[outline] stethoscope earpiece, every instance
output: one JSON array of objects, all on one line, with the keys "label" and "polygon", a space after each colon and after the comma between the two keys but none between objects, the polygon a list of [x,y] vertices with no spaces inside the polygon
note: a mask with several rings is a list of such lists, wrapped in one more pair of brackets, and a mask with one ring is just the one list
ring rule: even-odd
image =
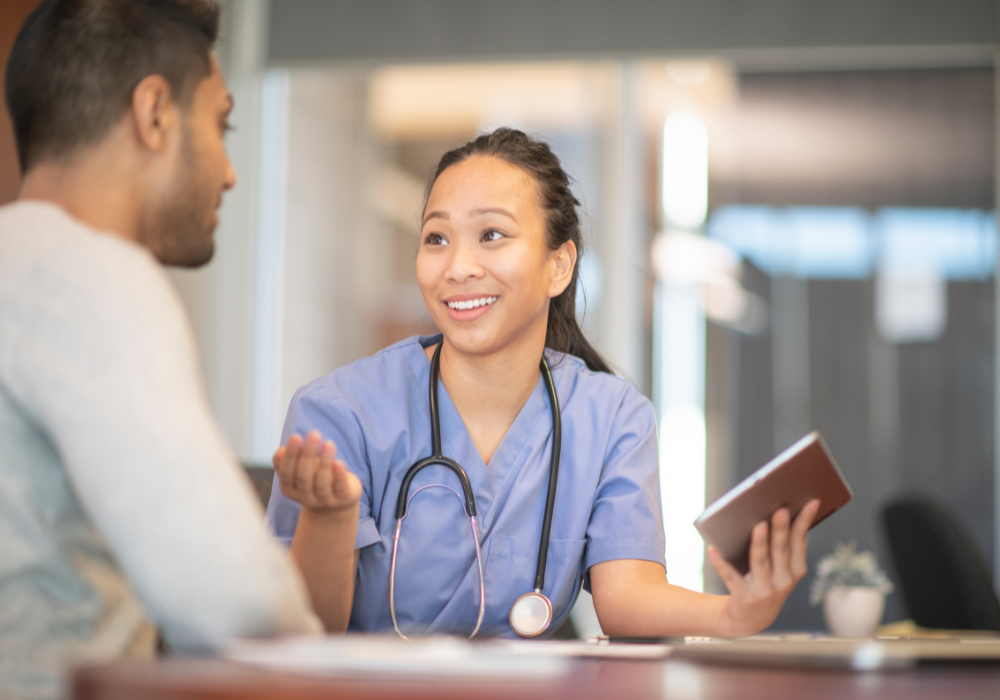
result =
[{"label": "stethoscope earpiece", "polygon": [[[437,388],[440,372],[440,354],[443,341],[435,349],[431,363],[429,396],[432,436],[432,456],[421,460],[410,467],[404,476],[398,498],[390,568],[389,605],[393,627],[400,637],[408,639],[398,626],[395,608],[395,573],[400,534],[409,501],[409,489],[415,475],[426,467],[434,465],[444,466],[454,472],[462,485],[466,513],[470,520],[475,546],[479,578],[479,607],[477,623],[469,638],[473,638],[478,632],[484,619],[485,603],[483,569],[474,494],[466,472],[461,466],[441,453],[440,423],[437,396]],[[512,606],[509,617],[512,629],[521,637],[535,637],[545,632],[553,620],[553,607],[548,598],[542,593],[561,449],[561,422],[559,404],[550,370],[543,355],[540,366],[549,396],[553,423],[553,442],[550,464],[549,485],[542,528],[534,590],[519,597]]]}]

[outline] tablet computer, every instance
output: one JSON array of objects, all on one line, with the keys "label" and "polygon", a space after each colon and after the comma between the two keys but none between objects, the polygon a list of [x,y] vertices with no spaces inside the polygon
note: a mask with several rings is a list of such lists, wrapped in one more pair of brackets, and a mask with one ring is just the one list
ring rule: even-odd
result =
[{"label": "tablet computer", "polygon": [[749,571],[749,547],[752,530],[757,523],[769,519],[778,508],[787,507],[793,518],[812,498],[819,498],[821,502],[813,527],[850,501],[852,493],[819,433],[814,431],[804,437],[740,483],[708,507],[696,520],[694,525],[707,543],[716,547],[720,554],[744,575]]}]

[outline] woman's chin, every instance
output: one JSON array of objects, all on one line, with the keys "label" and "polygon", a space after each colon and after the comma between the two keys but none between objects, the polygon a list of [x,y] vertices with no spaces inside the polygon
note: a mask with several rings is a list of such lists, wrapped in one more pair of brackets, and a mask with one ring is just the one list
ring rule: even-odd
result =
[{"label": "woman's chin", "polygon": [[493,354],[503,349],[503,343],[498,342],[499,335],[485,328],[476,329],[461,327],[455,328],[453,324],[450,328],[446,327],[442,330],[449,344],[456,350],[463,354],[468,355],[480,356]]}]

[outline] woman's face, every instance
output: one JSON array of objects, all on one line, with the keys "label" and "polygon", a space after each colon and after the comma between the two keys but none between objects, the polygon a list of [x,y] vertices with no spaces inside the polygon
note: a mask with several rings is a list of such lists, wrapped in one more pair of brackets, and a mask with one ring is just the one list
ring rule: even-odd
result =
[{"label": "woman's face", "polygon": [[503,160],[475,155],[446,169],[436,180],[425,208],[417,266],[417,276],[423,299],[437,327],[458,351],[480,355],[494,353],[520,339],[544,341],[549,299],[561,293],[569,283],[577,252],[571,241],[554,252],[546,246],[545,214],[538,201],[537,185],[527,173]]}]

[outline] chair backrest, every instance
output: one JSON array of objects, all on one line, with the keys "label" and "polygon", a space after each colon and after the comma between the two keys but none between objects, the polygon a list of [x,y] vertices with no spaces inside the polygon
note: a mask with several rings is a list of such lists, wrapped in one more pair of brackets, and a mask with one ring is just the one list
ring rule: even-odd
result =
[{"label": "chair backrest", "polygon": [[922,628],[1000,630],[1000,602],[993,588],[990,572],[967,532],[945,509],[927,499],[909,497],[890,502],[882,511],[882,519],[905,603],[914,622]]},{"label": "chair backrest", "polygon": [[245,465],[245,470],[253,485],[266,511],[269,502],[272,490],[274,475],[274,469],[269,467]]}]

